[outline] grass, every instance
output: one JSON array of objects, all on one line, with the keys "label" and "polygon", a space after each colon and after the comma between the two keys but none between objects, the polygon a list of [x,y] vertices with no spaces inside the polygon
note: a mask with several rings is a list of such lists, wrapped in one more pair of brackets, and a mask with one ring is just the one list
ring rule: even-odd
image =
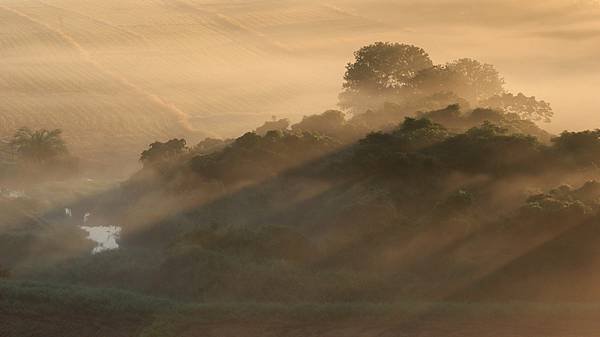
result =
[{"label": "grass", "polygon": [[277,316],[300,319],[333,319],[351,317],[355,315],[377,317],[382,317],[393,314],[413,314],[431,311],[453,313],[476,313],[480,315],[506,315],[518,313],[546,314],[583,313],[600,313],[600,303],[559,302],[555,303],[510,301],[506,302],[423,302],[415,301],[382,303],[368,302],[283,303],[257,302],[185,302],[162,297],[149,296],[130,291],[111,288],[102,288],[28,281],[2,280],[0,284],[0,310],[30,310],[34,308],[52,309],[67,308],[72,310],[116,314],[133,313],[141,315],[164,313],[183,315],[194,313],[202,313],[204,318],[225,319],[246,319],[264,316],[273,317]]},{"label": "grass", "polygon": [[172,299],[150,296],[123,290],[26,281],[2,280],[0,284],[0,323],[4,316],[23,321],[11,336],[18,336],[31,317],[54,317],[56,323],[78,320],[86,323],[91,317],[98,326],[110,326],[115,329],[131,329],[126,332],[135,331],[135,336],[146,337],[158,337],[177,336],[188,328],[221,323],[227,325],[233,322],[278,322],[282,324],[301,322],[308,325],[331,324],[347,325],[351,322],[376,322],[380,325],[409,321],[430,314],[447,319],[487,320],[538,317],[548,318],[579,317],[596,317],[600,312],[600,303],[544,303],[522,302],[491,303],[437,302],[405,302],[383,303],[354,302],[338,303],[291,303],[223,302],[205,303],[177,301]]}]

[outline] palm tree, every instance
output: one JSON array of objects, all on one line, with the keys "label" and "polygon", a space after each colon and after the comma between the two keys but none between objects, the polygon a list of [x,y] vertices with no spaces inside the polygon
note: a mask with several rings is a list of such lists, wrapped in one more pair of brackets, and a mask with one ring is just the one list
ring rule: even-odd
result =
[{"label": "palm tree", "polygon": [[26,127],[18,129],[14,135],[11,144],[15,151],[21,158],[37,163],[43,163],[53,159],[59,156],[67,154],[67,148],[65,143],[61,136],[62,130],[58,129],[50,130],[42,129],[34,131]]}]

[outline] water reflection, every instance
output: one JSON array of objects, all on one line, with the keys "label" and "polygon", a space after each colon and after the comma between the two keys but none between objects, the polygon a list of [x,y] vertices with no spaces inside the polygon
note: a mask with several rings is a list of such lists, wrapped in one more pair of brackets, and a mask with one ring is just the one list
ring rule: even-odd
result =
[{"label": "water reflection", "polygon": [[92,250],[92,254],[96,254],[105,251],[119,249],[118,241],[121,230],[121,227],[117,226],[80,226],[80,228],[88,232],[88,239],[93,241],[97,243],[97,246]]}]

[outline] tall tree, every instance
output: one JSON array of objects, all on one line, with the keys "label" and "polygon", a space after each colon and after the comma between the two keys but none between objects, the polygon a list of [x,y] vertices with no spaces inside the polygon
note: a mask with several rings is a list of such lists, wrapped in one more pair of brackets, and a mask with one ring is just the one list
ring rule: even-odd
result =
[{"label": "tall tree", "polygon": [[472,103],[476,103],[487,98],[504,93],[504,79],[500,75],[493,65],[482,63],[476,60],[468,58],[463,58],[446,64],[449,69],[460,77],[461,83],[458,89],[463,92],[457,92],[457,94]]},{"label": "tall tree", "polygon": [[47,162],[67,154],[68,152],[66,145],[62,137],[62,131],[59,129],[50,130],[42,129],[35,131],[25,127],[20,129],[14,134],[11,145],[16,152],[21,158],[38,164]]},{"label": "tall tree", "polygon": [[424,49],[413,45],[384,42],[377,42],[360,49],[354,53],[355,61],[347,64],[344,78],[343,91],[340,95],[340,106],[345,109],[354,109],[369,108],[368,104],[360,104],[371,100],[381,98],[387,95],[394,94],[408,83],[419,71],[432,67],[433,63]]}]

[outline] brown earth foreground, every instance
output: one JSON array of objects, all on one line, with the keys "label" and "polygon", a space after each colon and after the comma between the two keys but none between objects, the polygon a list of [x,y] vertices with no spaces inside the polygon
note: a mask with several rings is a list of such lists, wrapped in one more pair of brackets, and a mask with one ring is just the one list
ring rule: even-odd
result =
[{"label": "brown earth foreground", "polygon": [[43,306],[33,309],[13,303],[14,307],[4,307],[0,313],[0,337],[131,337],[166,336],[189,337],[305,337],[309,336],[338,337],[371,336],[385,337],[392,336],[446,336],[501,337],[516,336],[565,337],[600,336],[600,312],[596,306],[572,304],[474,304],[446,305],[440,308],[419,310],[419,312],[394,314],[386,313],[380,315],[372,313],[341,315],[324,310],[322,314],[317,311],[302,313],[247,312],[240,314],[206,312],[202,310],[196,310],[166,314],[130,312],[125,307],[112,312],[95,313],[91,302],[89,310],[63,308],[59,310],[51,305]]}]

